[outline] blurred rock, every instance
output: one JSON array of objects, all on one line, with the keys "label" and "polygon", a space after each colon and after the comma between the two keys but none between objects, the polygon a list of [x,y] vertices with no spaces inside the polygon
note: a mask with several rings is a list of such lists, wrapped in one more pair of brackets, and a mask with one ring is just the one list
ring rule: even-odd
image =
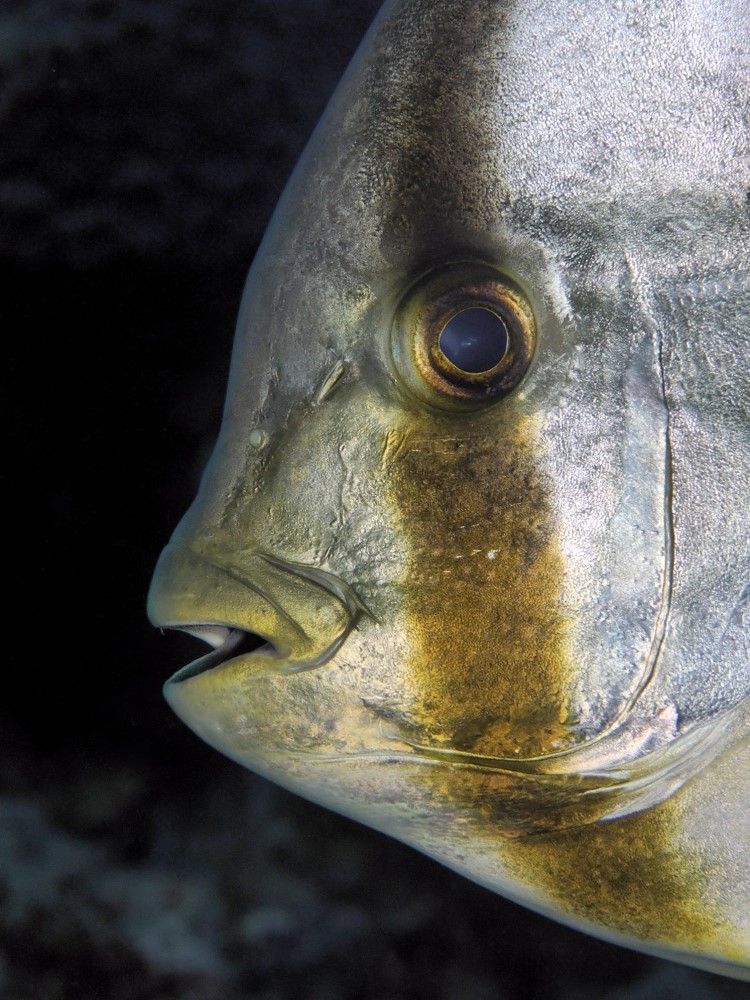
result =
[{"label": "blurred rock", "polygon": [[86,835],[99,833],[129,820],[129,815],[142,799],[145,793],[143,776],[124,762],[120,768],[107,768],[100,766],[81,776],[78,783],[70,787],[55,789],[50,798],[50,810],[55,819],[69,831]]}]

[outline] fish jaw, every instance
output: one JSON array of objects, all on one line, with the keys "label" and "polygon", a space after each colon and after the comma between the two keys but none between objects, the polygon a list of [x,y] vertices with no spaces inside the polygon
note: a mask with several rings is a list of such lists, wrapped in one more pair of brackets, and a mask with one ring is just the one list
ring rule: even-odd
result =
[{"label": "fish jaw", "polygon": [[[254,552],[243,560],[242,571],[215,556],[199,555],[181,542],[173,542],[163,552],[149,595],[149,616],[157,627],[182,631],[207,641],[214,648],[176,672],[164,685],[164,696],[177,715],[206,742],[249,767],[264,774],[269,758],[291,762],[296,754],[310,752],[325,754],[360,751],[367,720],[353,720],[338,678],[337,656],[365,616],[372,617],[349,584],[328,572]],[[333,679],[326,669],[333,660]],[[320,675],[328,675],[328,682],[321,684]]]}]

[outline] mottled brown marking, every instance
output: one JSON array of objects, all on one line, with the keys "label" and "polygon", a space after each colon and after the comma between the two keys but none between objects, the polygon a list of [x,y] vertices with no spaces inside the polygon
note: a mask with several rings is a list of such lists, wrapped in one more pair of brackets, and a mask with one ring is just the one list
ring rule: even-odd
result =
[{"label": "mottled brown marking", "polygon": [[[453,419],[425,415],[415,416],[404,440],[386,455],[394,500],[410,543],[411,555],[404,605],[412,651],[410,675],[417,692],[408,722],[425,744],[497,757],[516,758],[546,754],[577,743],[575,709],[571,705],[575,666],[567,652],[566,623],[559,609],[565,570],[550,507],[548,489],[535,458],[543,449],[530,420],[514,419],[510,400],[488,434],[489,418]],[[424,780],[435,799],[448,801],[499,855],[510,874],[564,914],[652,944],[664,941],[687,950],[709,951],[727,940],[727,924],[706,898],[707,859],[686,854],[679,841],[679,822],[672,799],[652,810],[614,821],[601,821],[618,804],[617,781],[594,776],[526,774],[453,764],[425,768]]]},{"label": "mottled brown marking", "polygon": [[423,731],[424,739],[438,745],[500,757],[531,756],[553,752],[576,742],[576,732],[570,709],[571,666],[566,651],[565,623],[558,609],[564,567],[550,514],[545,484],[533,457],[537,443],[527,421],[521,429],[504,419],[447,418],[425,414],[413,417],[406,441],[387,464],[395,503],[412,546],[404,608],[413,653],[409,672],[418,692],[411,722]]},{"label": "mottled brown marking", "polygon": [[741,958],[732,927],[706,897],[705,887],[713,881],[711,869],[722,861],[713,854],[686,851],[680,836],[679,796],[649,810],[614,821],[594,823],[572,829],[520,838],[503,847],[509,863],[520,879],[535,886],[567,914],[654,945],[663,942],[692,951],[723,953],[729,959]]}]

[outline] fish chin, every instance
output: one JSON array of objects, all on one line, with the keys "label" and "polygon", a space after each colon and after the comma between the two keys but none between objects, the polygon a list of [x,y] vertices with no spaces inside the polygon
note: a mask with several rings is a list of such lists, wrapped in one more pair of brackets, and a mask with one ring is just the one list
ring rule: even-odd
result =
[{"label": "fish chin", "polygon": [[[213,652],[189,665],[164,684],[164,694],[172,709],[198,736],[226,756],[300,794],[434,853],[433,830],[449,815],[485,834],[509,838],[570,828],[622,817],[662,802],[720,754],[733,732],[729,719],[699,728],[654,750],[636,746],[631,732],[620,745],[587,746],[571,754],[532,761],[496,759],[416,744],[394,726],[389,726],[337,682],[343,666],[336,656],[324,668],[302,673],[266,644],[246,654],[212,665]],[[403,828],[403,811],[413,811],[407,834]]]}]

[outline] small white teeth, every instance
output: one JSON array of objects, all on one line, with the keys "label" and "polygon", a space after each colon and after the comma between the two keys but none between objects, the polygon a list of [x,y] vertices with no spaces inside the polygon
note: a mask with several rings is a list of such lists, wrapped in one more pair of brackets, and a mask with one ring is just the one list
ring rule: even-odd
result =
[{"label": "small white teeth", "polygon": [[200,625],[180,626],[179,631],[192,635],[204,641],[214,648],[220,647],[228,637],[232,630],[228,627],[224,626],[208,624]]}]

